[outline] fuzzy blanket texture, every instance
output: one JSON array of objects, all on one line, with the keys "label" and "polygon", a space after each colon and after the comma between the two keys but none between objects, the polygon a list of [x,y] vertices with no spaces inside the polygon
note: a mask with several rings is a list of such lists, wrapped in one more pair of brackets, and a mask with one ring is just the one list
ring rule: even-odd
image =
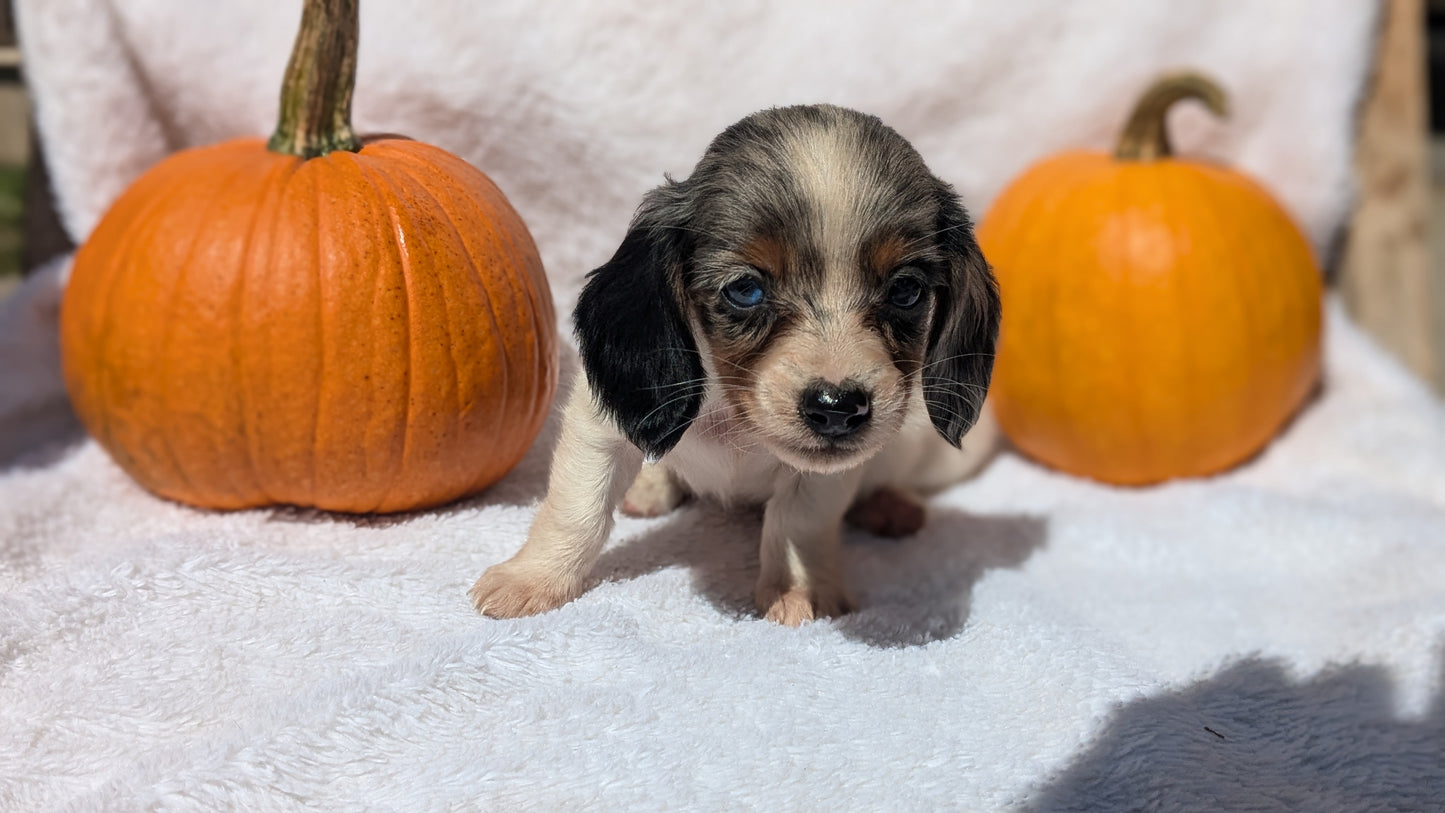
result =
[{"label": "fuzzy blanket texture", "polygon": [[[0,306],[0,809],[851,809],[1439,810],[1445,790],[1445,408],[1331,307],[1323,393],[1254,461],[1216,478],[1121,490],[1053,473],[1006,450],[977,477],[938,496],[922,533],[896,543],[849,531],[845,566],[863,608],[849,617],[788,630],[755,618],[750,601],[760,517],[694,504],[660,520],[621,519],[589,593],[554,613],[510,622],[478,617],[464,595],[474,578],[520,546],[544,485],[556,416],[522,465],[487,493],[438,510],[396,517],[351,517],[287,508],[215,514],[165,502],[138,489],[74,423],[59,378],[54,324],[69,261],[58,260]],[[358,130],[403,132],[455,151],[493,175],[531,226],[553,280],[563,329],[583,274],[611,254],[640,195],[668,172],[684,177],[713,133],[750,111],[775,104],[825,100],[880,113],[981,213],[1010,176],[1056,147],[1107,146],[1136,91],[1158,70],[1191,65],[1215,74],[1234,94],[1234,118],[1222,124],[1187,106],[1173,115],[1179,148],[1240,164],[1278,192],[1323,254],[1348,208],[1352,114],[1366,71],[1377,7],[1358,0],[1276,0],[1253,4],[1136,1],[895,4],[743,1],[725,4],[366,1],[356,102]],[[150,164],[177,148],[268,130],[299,7],[295,1],[178,3],[165,0],[18,0],[27,70],[66,225],[83,240],[114,196]]]}]

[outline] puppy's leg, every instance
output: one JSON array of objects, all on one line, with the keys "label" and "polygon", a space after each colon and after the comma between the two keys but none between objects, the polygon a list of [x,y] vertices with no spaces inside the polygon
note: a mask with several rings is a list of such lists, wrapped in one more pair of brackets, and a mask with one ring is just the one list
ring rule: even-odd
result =
[{"label": "puppy's leg", "polygon": [[921,415],[911,419],[889,445],[869,462],[859,491],[862,495],[846,514],[848,522],[879,536],[895,538],[911,535],[921,528],[927,518],[922,496],[938,492],[976,473],[996,452],[1001,440],[1001,434],[991,409],[986,404],[978,420],[962,440],[960,450],[950,446]]},{"label": "puppy's leg", "polygon": [[540,613],[557,607],[578,596],[613,526],[613,510],[642,465],[641,451],[625,440],[611,422],[599,414],[585,378],[579,377],[565,411],[561,435],[551,464],[548,491],[522,549],[509,560],[489,568],[469,591],[476,610],[495,618],[509,618]]},{"label": "puppy's leg", "polygon": [[637,477],[625,494],[621,509],[624,514],[635,517],[656,517],[670,512],[683,502],[689,495],[682,483],[661,463],[643,464]]},{"label": "puppy's leg", "polygon": [[845,518],[851,524],[878,536],[890,538],[900,538],[914,534],[923,526],[926,514],[925,506],[915,497],[901,490],[885,486],[859,498],[848,511]]},{"label": "puppy's leg", "polygon": [[840,615],[852,609],[841,574],[840,523],[856,492],[862,471],[853,470],[831,475],[788,473],[781,476],[765,509],[760,556],[761,570],[755,596],[759,610],[770,620],[790,626],[796,626],[816,618]]}]

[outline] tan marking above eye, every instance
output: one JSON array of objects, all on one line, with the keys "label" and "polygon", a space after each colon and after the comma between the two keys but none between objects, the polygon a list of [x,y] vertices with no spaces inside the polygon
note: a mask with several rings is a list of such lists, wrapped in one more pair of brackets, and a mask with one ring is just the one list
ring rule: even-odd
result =
[{"label": "tan marking above eye", "polygon": [[786,245],[781,241],[769,235],[752,239],[743,244],[739,250],[739,254],[747,263],[760,270],[775,276],[784,273],[788,266]]},{"label": "tan marking above eye", "polygon": [[901,233],[892,233],[870,241],[864,248],[862,260],[865,269],[880,278],[885,279],[912,255],[910,243]]}]

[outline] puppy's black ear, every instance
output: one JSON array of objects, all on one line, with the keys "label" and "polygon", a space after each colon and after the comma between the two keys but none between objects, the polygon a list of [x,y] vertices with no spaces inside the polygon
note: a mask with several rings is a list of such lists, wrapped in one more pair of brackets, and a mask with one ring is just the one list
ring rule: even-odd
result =
[{"label": "puppy's black ear", "polygon": [[604,412],[613,419],[627,438],[650,458],[660,458],[678,442],[699,411],[704,393],[702,363],[679,300],[683,232],[665,227],[656,213],[659,208],[644,203],[618,250],[607,263],[590,273],[573,316],[586,377]]},{"label": "puppy's black ear", "polygon": [[947,290],[936,303],[923,374],[925,400],[933,425],[949,443],[955,446],[978,418],[991,379],[1000,317],[1000,300],[996,281],[975,239],[971,223],[956,194],[945,185],[940,185],[937,236],[948,263]]}]

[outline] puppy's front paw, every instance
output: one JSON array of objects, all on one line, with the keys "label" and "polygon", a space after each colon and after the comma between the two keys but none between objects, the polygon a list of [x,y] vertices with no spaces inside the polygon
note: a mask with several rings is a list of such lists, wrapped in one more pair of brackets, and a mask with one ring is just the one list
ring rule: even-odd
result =
[{"label": "puppy's front paw", "polygon": [[574,584],[536,567],[521,563],[514,559],[489,568],[470,589],[469,595],[477,611],[492,618],[505,619],[533,615],[554,609],[572,600],[581,592],[581,584]]},{"label": "puppy's front paw", "polygon": [[784,589],[759,587],[756,597],[759,610],[767,620],[795,628],[818,618],[841,616],[852,611],[852,603],[843,591],[836,589],[820,589],[794,588]]},{"label": "puppy's front paw", "polygon": [[656,517],[671,512],[686,499],[687,493],[680,483],[660,464],[649,464],[644,466],[625,494],[621,509],[625,515],[642,518]]},{"label": "puppy's front paw", "polygon": [[926,514],[924,506],[911,496],[888,487],[884,487],[861,499],[852,506],[844,518],[850,523],[881,537],[898,538],[914,534],[923,526]]}]

